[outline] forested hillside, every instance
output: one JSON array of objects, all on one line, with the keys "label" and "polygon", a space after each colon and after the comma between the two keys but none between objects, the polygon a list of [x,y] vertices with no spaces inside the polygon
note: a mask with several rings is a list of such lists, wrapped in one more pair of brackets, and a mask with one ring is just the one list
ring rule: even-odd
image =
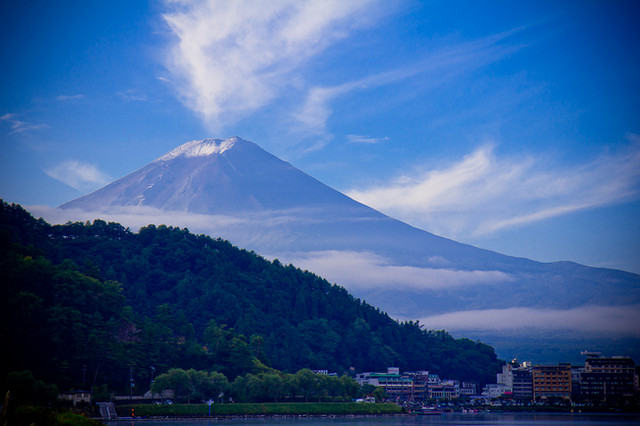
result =
[{"label": "forested hillside", "polygon": [[500,364],[492,347],[466,339],[455,339],[444,331],[426,331],[416,322],[396,322],[383,312],[352,296],[343,288],[291,265],[264,259],[257,254],[234,247],[227,241],[190,233],[187,229],[150,225],[135,233],[114,222],[73,223],[53,226],[35,218],[19,206],[0,203],[0,313],[3,326],[0,344],[10,358],[2,366],[2,375],[14,370],[31,369],[36,376],[64,387],[100,384],[119,391],[127,388],[131,367],[140,390],[149,384],[153,366],[157,375],[173,367],[223,372],[230,378],[267,366],[292,373],[302,368],[325,369],[337,372],[382,370],[394,365],[403,370],[428,370],[444,377],[482,382],[493,381]]}]

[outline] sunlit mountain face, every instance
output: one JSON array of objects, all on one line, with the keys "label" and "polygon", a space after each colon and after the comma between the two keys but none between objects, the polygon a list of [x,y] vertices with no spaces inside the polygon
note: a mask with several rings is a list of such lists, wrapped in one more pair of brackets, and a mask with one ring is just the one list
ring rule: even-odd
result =
[{"label": "sunlit mountain face", "polygon": [[[623,355],[640,355],[640,276],[621,271],[587,267],[570,262],[543,263],[509,256],[459,243],[410,226],[351,199],[265,151],[254,143],[235,137],[224,140],[212,139],[188,142],[132,173],[90,194],[64,204],[59,208],[66,217],[78,219],[105,218],[135,227],[152,223],[179,226],[229,240],[236,245],[317,273],[347,288],[350,292],[400,319],[420,320],[427,328],[441,329],[486,340],[505,358],[528,357],[540,362],[576,361],[580,359],[580,350],[588,349]],[[537,350],[545,343],[551,351]]]}]

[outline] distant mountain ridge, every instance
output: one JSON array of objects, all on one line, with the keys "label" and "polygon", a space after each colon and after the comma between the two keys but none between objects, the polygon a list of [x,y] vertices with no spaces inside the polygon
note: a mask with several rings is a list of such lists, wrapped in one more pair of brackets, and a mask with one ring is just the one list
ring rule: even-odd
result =
[{"label": "distant mountain ridge", "polygon": [[90,194],[64,204],[60,208],[70,214],[112,218],[126,224],[134,213],[140,217],[137,223],[168,223],[227,239],[237,245],[306,268],[348,288],[350,292],[397,318],[419,319],[429,327],[475,331],[482,338],[482,332],[517,333],[523,328],[569,330],[573,335],[584,336],[586,346],[593,333],[617,338],[621,335],[637,339],[632,350],[640,350],[640,276],[626,272],[585,266],[570,262],[543,263],[509,256],[463,244],[429,233],[387,216],[336,191],[265,151],[255,144],[235,137],[226,140],[214,139],[188,142],[132,173]]}]

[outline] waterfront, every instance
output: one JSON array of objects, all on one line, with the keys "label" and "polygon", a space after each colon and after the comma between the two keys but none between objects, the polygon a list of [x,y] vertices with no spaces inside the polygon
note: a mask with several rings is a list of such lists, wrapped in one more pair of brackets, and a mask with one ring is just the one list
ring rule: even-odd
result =
[{"label": "waterfront", "polygon": [[360,426],[369,425],[392,426],[400,425],[404,426],[437,424],[454,425],[490,425],[513,426],[559,424],[568,426],[573,425],[587,426],[592,425],[608,425],[613,424],[619,426],[640,424],[640,414],[627,415],[603,414],[540,413],[489,413],[469,414],[452,413],[448,414],[424,416],[403,416],[333,417],[246,417],[223,419],[190,419],[144,420],[108,422],[108,426],[121,426],[129,423],[134,424],[141,423],[145,426],[199,426],[222,425],[239,425],[243,424],[269,426],[297,425],[314,426],[328,425],[335,426]]}]

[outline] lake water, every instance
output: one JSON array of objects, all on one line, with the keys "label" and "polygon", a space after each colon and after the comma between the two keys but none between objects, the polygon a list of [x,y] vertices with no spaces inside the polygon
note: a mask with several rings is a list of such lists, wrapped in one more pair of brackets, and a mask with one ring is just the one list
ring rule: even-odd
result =
[{"label": "lake water", "polygon": [[581,426],[596,425],[614,425],[619,426],[640,424],[640,415],[615,415],[552,413],[494,413],[466,414],[453,413],[449,414],[425,416],[393,416],[371,417],[261,417],[209,420],[204,419],[191,420],[187,419],[177,420],[145,420],[109,422],[110,426],[124,426],[130,423],[135,426],[203,426],[226,425],[246,425],[279,426],[294,425],[317,426],[363,426],[367,425],[396,426],[431,425],[435,424],[452,425],[499,425],[503,426],[552,425],[559,424],[564,426],[577,425]]}]

